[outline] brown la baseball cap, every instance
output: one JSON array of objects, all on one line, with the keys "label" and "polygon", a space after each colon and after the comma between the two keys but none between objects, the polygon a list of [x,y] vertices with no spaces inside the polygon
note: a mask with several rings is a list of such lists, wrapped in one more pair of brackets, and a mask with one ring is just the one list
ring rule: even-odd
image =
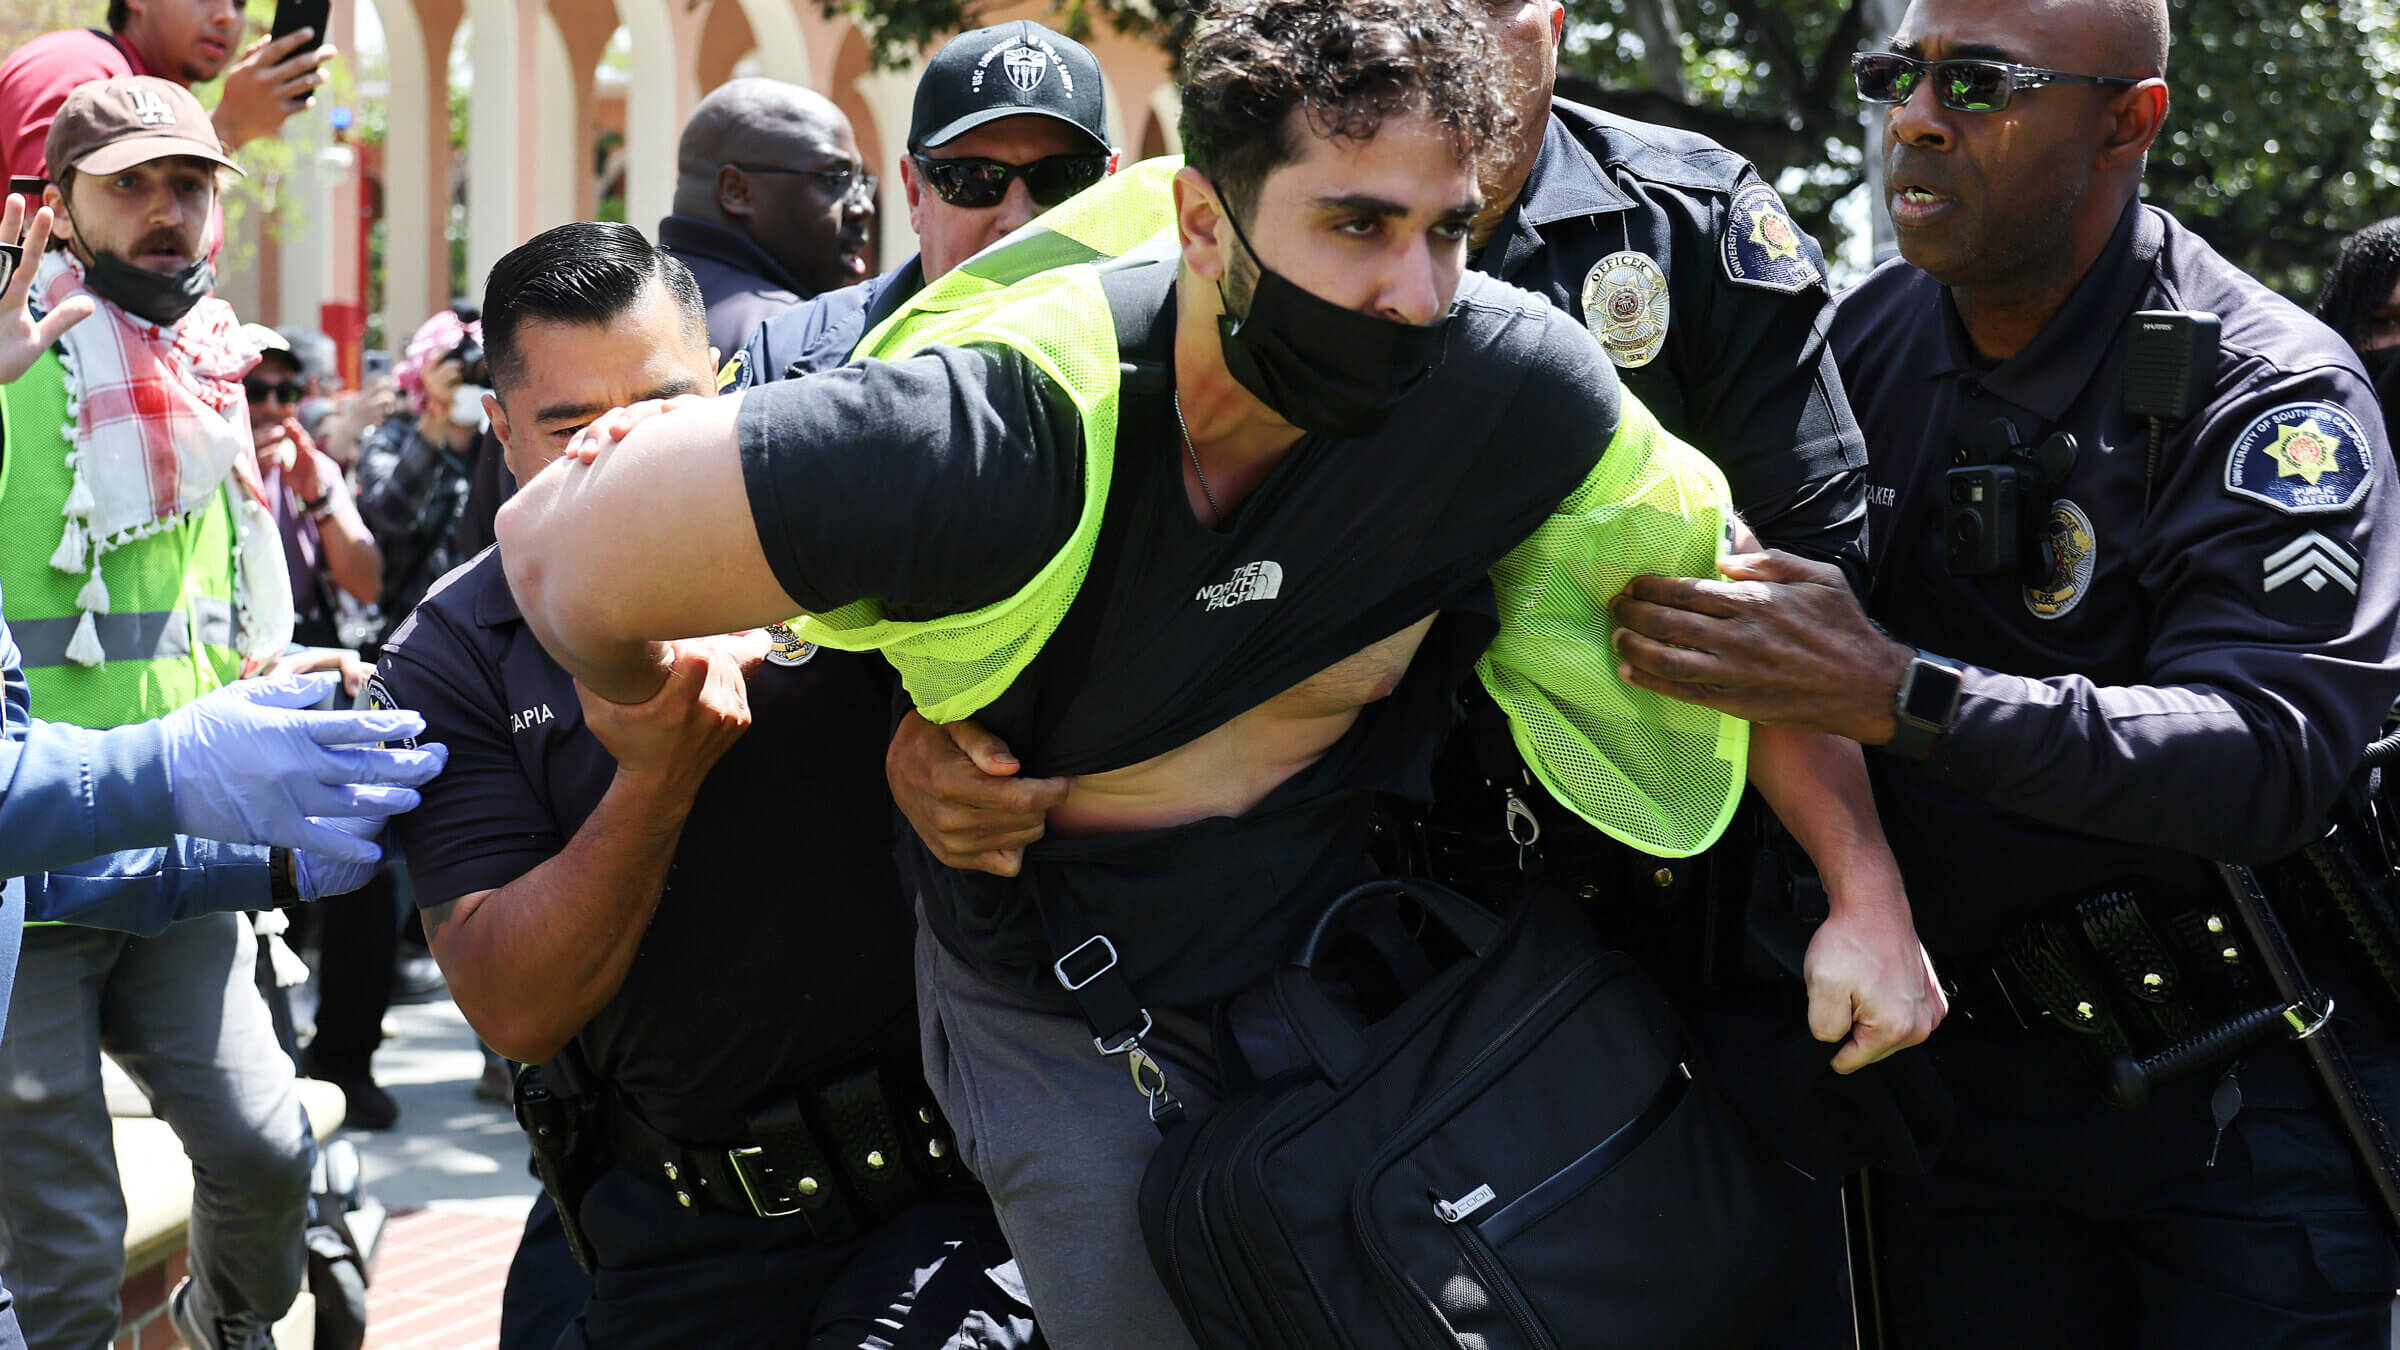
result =
[{"label": "brown la baseball cap", "polygon": [[242,173],[228,156],[206,111],[188,88],[154,76],[122,76],[84,83],[73,90],[59,108],[45,142],[45,161],[53,175],[63,167],[84,174],[110,174],[161,158],[186,157],[202,159]]}]

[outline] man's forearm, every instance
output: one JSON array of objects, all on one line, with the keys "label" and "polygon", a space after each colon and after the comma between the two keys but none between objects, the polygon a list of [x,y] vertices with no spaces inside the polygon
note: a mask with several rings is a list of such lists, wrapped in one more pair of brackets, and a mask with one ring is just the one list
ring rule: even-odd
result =
[{"label": "man's forearm", "polygon": [[1907,901],[1900,875],[1877,817],[1860,747],[1846,738],[1788,728],[1753,726],[1749,778],[1814,863],[1826,884],[1829,904],[1838,912],[1851,905],[1895,906],[1903,919],[1907,914]]},{"label": "man's forearm", "polygon": [[691,802],[664,799],[621,772],[563,851],[503,888],[459,903],[455,912],[437,918],[431,943],[462,1011],[493,1048],[513,1059],[537,1064],[550,1058],[618,991],[658,902]]},{"label": "man's forearm", "polygon": [[333,581],[362,604],[372,604],[379,598],[383,564],[381,552],[344,489],[336,488],[334,507],[318,523],[327,570]]}]

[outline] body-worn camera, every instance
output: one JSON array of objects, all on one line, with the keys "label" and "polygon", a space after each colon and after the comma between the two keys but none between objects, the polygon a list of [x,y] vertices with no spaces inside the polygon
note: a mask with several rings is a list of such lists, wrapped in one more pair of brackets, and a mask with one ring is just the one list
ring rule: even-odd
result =
[{"label": "body-worn camera", "polygon": [[2071,433],[2054,432],[2035,448],[2025,447],[2014,424],[2004,417],[1991,423],[1973,463],[1946,471],[1941,508],[1946,569],[1953,575],[2016,574],[2034,582],[2050,573],[2049,544],[2041,527],[2049,497],[2072,469],[2079,447]]}]

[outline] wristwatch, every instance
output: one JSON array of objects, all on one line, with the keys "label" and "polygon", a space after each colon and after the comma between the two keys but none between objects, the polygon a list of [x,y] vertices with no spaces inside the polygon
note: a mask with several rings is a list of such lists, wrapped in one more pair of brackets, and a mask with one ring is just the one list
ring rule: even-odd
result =
[{"label": "wristwatch", "polygon": [[296,877],[296,861],[292,850],[277,845],[269,850],[269,899],[272,907],[278,907],[301,900]]},{"label": "wristwatch", "polygon": [[1963,675],[1959,667],[1944,658],[1919,649],[1905,670],[1895,700],[1896,726],[1892,738],[1879,749],[1905,760],[1921,761],[1929,757],[1940,737],[1953,727],[1961,699]]},{"label": "wristwatch", "polygon": [[334,494],[332,488],[328,488],[313,500],[299,503],[300,512],[309,519],[322,519],[330,510]]}]

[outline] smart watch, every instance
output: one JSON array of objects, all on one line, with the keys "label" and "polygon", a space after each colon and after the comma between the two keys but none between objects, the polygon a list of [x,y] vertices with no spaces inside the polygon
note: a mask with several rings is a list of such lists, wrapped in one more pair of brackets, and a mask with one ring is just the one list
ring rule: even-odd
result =
[{"label": "smart watch", "polygon": [[1911,762],[1927,759],[1941,736],[1953,727],[1962,695],[1963,675],[1959,667],[1943,658],[1919,649],[1906,669],[1895,699],[1896,726],[1893,737],[1879,749]]}]

